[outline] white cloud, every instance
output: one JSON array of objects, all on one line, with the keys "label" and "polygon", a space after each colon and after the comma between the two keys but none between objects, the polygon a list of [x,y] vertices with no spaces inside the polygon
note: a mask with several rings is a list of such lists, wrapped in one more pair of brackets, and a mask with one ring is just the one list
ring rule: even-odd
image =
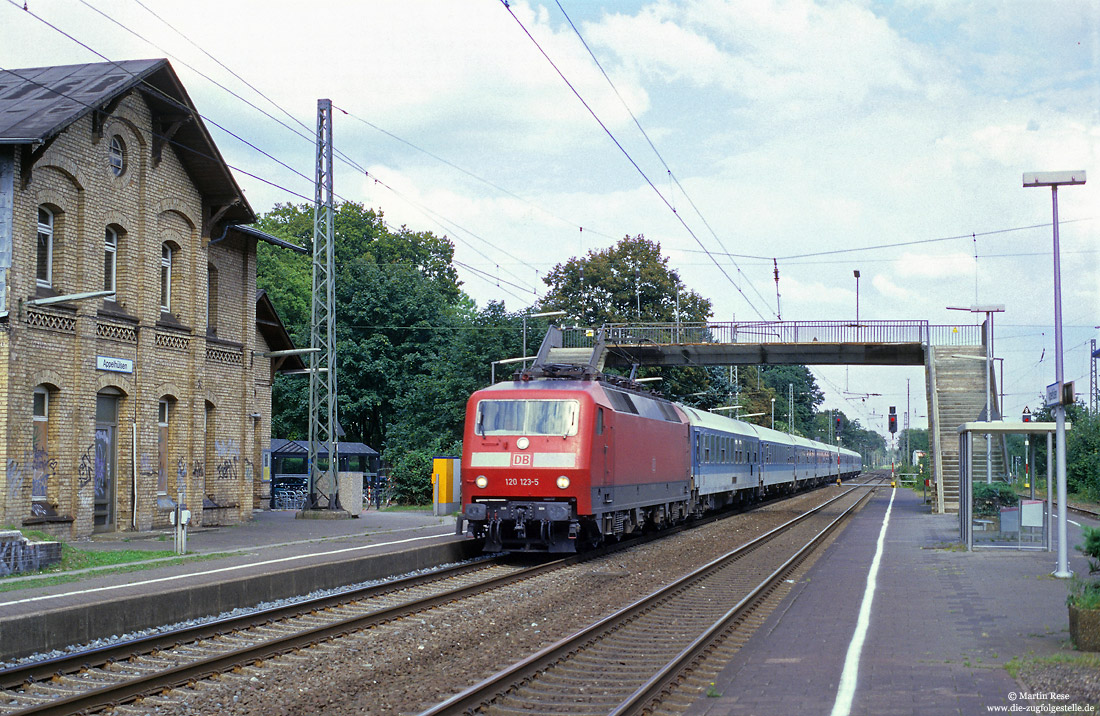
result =
[{"label": "white cloud", "polygon": [[910,281],[918,279],[923,280],[931,280],[957,278],[973,278],[975,270],[974,256],[960,252],[942,253],[917,253],[906,251],[893,263],[893,269],[898,276]]}]

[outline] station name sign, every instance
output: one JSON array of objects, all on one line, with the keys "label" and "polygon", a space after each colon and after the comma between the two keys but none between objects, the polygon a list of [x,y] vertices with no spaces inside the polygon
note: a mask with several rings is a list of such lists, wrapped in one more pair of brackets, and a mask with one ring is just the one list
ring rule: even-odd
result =
[{"label": "station name sign", "polygon": [[103,356],[97,356],[97,361],[96,366],[97,370],[125,373],[133,374],[134,361],[130,359],[119,358]]},{"label": "station name sign", "polygon": [[1045,407],[1053,407],[1057,405],[1072,405],[1075,401],[1075,387],[1073,381],[1069,381],[1062,384],[1056,383],[1051,384],[1046,387],[1045,398]]}]

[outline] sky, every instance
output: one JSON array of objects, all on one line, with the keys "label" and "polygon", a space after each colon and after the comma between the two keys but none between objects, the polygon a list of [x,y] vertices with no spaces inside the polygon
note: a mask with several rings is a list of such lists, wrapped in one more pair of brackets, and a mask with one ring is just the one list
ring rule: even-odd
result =
[{"label": "sky", "polygon": [[[332,99],[336,163],[335,194],[383,211],[387,223],[450,237],[464,288],[481,306],[493,299],[521,312],[547,292],[542,279],[555,265],[638,234],[657,242],[688,288],[712,300],[715,320],[854,320],[858,306],[860,320],[927,320],[935,324],[976,323],[985,318],[946,307],[1004,304],[995,321],[995,351],[1003,366],[1006,415],[1037,407],[1045,385],[1054,382],[1054,283],[1050,189],[1022,188],[1023,172],[1086,170],[1091,183],[1059,190],[1065,373],[1083,400],[1089,388],[1089,340],[1100,338],[1100,161],[1100,5],[1086,1],[1036,2],[739,0],[582,1],[409,0],[219,0],[29,0],[0,2],[0,69],[168,56],[255,211],[265,213],[277,203],[313,203],[317,99]],[[927,424],[923,368],[814,367],[829,407],[884,433],[889,405],[917,428]]]}]

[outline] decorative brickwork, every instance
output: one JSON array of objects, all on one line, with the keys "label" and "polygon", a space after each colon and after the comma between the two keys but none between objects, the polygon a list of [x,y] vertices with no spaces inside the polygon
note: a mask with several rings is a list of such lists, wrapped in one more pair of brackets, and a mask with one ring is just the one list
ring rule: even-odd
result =
[{"label": "decorative brickwork", "polygon": [[211,362],[239,366],[243,364],[243,357],[240,349],[226,349],[213,347],[208,345],[206,351],[206,361]]},{"label": "decorative brickwork", "polygon": [[136,327],[103,322],[101,321],[96,324],[96,332],[97,338],[102,338],[127,343],[137,343],[137,331]]},{"label": "decorative brickwork", "polygon": [[172,333],[157,332],[155,342],[157,347],[170,349],[184,352],[188,351],[191,340],[188,336]]},{"label": "decorative brickwork", "polygon": [[26,312],[26,322],[28,326],[38,328],[69,333],[75,332],[76,320],[75,316],[67,316],[30,310]]}]

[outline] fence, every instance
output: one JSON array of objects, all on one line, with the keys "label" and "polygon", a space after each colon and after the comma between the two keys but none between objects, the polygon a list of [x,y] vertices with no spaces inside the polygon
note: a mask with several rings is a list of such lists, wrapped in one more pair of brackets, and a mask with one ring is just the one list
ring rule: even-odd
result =
[{"label": "fence", "polygon": [[[936,346],[982,345],[982,327],[977,325],[930,325],[927,321],[911,320],[907,321],[859,321],[730,322],[610,324],[604,327],[607,344],[732,344],[788,343],[917,343]],[[565,328],[562,335],[563,347],[594,347],[597,331],[591,328]]]}]

